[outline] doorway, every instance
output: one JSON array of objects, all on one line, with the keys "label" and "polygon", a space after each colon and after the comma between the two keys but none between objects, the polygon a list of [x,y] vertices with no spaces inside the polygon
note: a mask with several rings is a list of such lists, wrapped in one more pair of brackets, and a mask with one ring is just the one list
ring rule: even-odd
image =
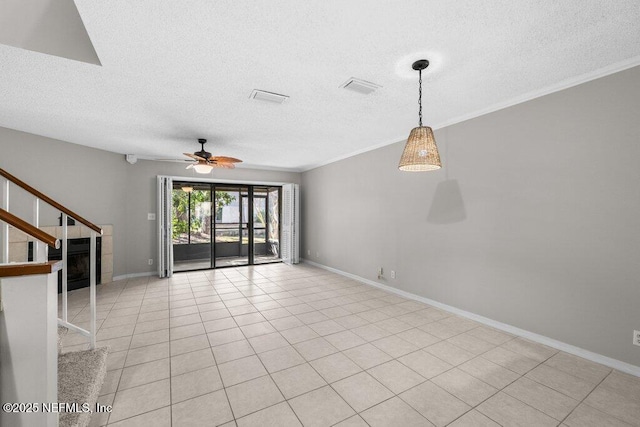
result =
[{"label": "doorway", "polygon": [[174,182],[172,190],[171,223],[172,227],[173,272],[260,264],[280,261],[280,237],[281,187],[272,187],[248,185],[183,182]]}]

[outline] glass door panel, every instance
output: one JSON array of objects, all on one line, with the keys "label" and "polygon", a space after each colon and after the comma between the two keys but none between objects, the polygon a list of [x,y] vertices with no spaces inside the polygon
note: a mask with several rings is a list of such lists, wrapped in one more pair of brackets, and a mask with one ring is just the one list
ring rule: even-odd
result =
[{"label": "glass door panel", "polygon": [[214,262],[215,267],[247,265],[249,261],[248,254],[248,245],[246,215],[243,211],[244,205],[244,198],[243,194],[247,193],[246,187],[238,187],[220,186],[216,185],[214,190],[215,198],[215,219],[214,223],[215,231]]},{"label": "glass door panel", "polygon": [[211,268],[211,194],[210,185],[188,185],[176,183],[173,190],[172,199],[172,232],[174,271],[180,271]]},{"label": "glass door panel", "polygon": [[279,248],[280,231],[279,226],[279,188],[264,188],[256,187],[254,190],[254,264],[259,264],[277,261],[280,259]]}]

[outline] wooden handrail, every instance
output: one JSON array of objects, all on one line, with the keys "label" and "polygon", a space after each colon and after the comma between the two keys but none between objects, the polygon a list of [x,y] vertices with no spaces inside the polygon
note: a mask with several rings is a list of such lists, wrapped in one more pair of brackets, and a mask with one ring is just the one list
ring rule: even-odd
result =
[{"label": "wooden handrail", "polygon": [[84,225],[102,235],[102,229],[98,226],[85,219],[64,206],[60,204],[44,194],[35,189],[11,174],[0,168],[0,175],[17,185],[38,198],[44,201],[58,210],[66,214]]},{"label": "wooden handrail", "polygon": [[62,261],[55,260],[42,263],[33,263],[11,264],[0,265],[0,277],[10,277],[30,275],[34,275],[49,274],[62,269]]},{"label": "wooden handrail", "polygon": [[56,238],[48,234],[5,210],[0,208],[0,221],[3,221],[9,224],[40,241],[45,243],[52,247],[59,249],[60,247],[60,241]]}]

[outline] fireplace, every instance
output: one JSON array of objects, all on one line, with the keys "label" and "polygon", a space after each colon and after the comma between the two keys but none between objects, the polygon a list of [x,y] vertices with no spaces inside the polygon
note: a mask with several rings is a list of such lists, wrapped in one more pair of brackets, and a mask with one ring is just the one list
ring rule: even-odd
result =
[{"label": "fireplace", "polygon": [[[89,258],[90,238],[67,239],[67,287],[68,291],[90,286],[90,265]],[[101,237],[96,237],[96,284],[101,284]],[[56,249],[50,247],[48,253],[48,260],[62,260],[62,248]],[[62,277],[63,271],[58,271],[58,293],[62,293]],[[28,253],[28,259],[33,261],[33,242],[29,242]]]}]

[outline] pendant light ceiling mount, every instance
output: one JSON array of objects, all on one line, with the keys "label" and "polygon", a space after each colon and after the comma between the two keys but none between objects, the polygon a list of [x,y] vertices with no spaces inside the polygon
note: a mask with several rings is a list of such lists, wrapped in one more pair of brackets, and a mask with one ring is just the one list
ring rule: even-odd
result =
[{"label": "pendant light ceiling mount", "polygon": [[398,167],[402,171],[409,171],[413,172],[426,171],[433,171],[441,168],[441,162],[434,136],[431,127],[423,126],[422,121],[422,72],[430,65],[427,59],[416,60],[412,65],[412,68],[419,72],[419,96],[418,100],[419,108],[419,126],[411,130]]}]

